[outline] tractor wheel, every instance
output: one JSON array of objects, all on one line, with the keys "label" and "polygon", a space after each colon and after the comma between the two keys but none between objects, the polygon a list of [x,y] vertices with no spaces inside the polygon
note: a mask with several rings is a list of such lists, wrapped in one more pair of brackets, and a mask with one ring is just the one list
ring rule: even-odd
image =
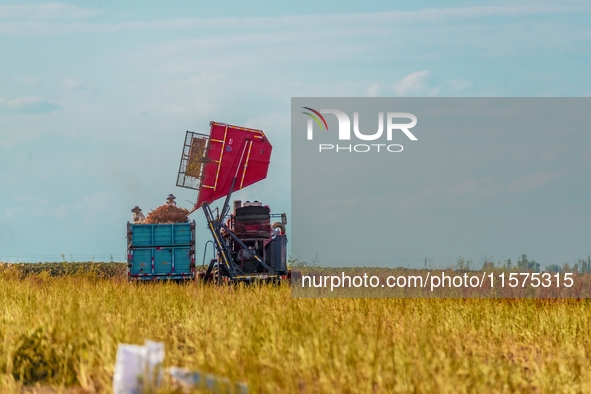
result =
[{"label": "tractor wheel", "polygon": [[219,277],[218,279],[219,274],[219,270],[217,266],[215,266],[212,271],[212,279],[214,283],[219,284]]},{"label": "tractor wheel", "polygon": [[212,271],[212,275],[213,283],[220,285],[223,283],[222,277],[223,273],[223,269],[220,268],[219,265],[215,265]]}]

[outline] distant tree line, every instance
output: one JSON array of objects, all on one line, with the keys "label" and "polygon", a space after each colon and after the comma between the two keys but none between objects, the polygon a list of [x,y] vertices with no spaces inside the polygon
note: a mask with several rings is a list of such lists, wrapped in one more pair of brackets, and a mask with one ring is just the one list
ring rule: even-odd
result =
[{"label": "distant tree line", "polygon": [[[518,259],[517,263],[514,265],[510,259],[505,260],[504,264],[499,263],[495,265],[495,263],[486,259],[482,266],[483,271],[489,271],[497,269],[523,271],[540,272],[540,264],[533,260],[529,260],[526,254],[522,254]],[[545,271],[552,272],[562,272],[585,273],[591,273],[591,255],[589,255],[587,259],[580,259],[572,266],[567,262],[561,265],[557,264],[552,264],[546,267]],[[457,262],[464,261],[461,257]]]},{"label": "distant tree line", "polygon": [[547,267],[546,271],[555,272],[562,272],[585,273],[591,273],[591,256],[588,256],[587,260],[583,259],[579,259],[577,263],[575,263],[572,267],[567,261],[561,266],[557,264],[553,264]]}]

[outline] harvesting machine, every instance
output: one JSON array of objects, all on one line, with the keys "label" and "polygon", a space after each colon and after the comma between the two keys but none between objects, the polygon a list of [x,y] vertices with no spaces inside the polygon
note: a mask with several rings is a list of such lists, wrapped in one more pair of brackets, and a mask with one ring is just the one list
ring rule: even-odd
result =
[{"label": "harvesting machine", "polygon": [[[272,150],[272,146],[263,132],[259,130],[229,125],[224,123],[210,122],[210,131],[208,135],[187,131],[184,144],[177,180],[177,186],[197,190],[199,195],[191,213],[201,208],[205,216],[208,228],[211,233],[217,254],[217,258],[211,260],[207,267],[197,273],[196,277],[206,281],[225,282],[277,281],[291,280],[291,272],[287,267],[287,237],[284,230],[287,220],[286,214],[272,214],[270,208],[257,201],[249,202],[233,201],[231,213],[230,199],[233,193],[266,178]],[[226,198],[221,209],[212,210],[210,204],[221,198]],[[281,217],[281,222],[271,223],[273,219]]]}]

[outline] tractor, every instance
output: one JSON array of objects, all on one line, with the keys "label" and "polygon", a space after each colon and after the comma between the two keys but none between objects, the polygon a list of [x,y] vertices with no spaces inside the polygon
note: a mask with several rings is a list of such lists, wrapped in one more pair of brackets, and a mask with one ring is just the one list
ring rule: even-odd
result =
[{"label": "tractor", "polygon": [[[261,130],[229,125],[224,123],[210,122],[210,131],[209,135],[187,131],[185,138],[177,180],[177,186],[198,190],[197,200],[189,215],[200,208],[204,213],[208,228],[212,236],[217,257],[211,260],[207,267],[197,272],[196,279],[218,283],[257,282],[273,282],[290,281],[291,273],[287,266],[287,238],[286,231],[287,217],[285,213],[274,215],[269,207],[257,201],[251,202],[233,201],[231,213],[230,204],[232,193],[242,189],[266,178],[271,155],[272,147],[266,136]],[[225,198],[222,208],[213,210],[210,204],[221,198]],[[279,217],[281,221],[271,222]]]}]

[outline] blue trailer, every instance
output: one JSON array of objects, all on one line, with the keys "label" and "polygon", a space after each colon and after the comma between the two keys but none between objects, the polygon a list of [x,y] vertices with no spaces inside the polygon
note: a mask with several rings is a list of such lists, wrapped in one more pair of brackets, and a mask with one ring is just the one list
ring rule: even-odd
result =
[{"label": "blue trailer", "polygon": [[195,221],[191,222],[167,224],[137,224],[127,223],[127,249],[128,279],[132,281],[163,280],[195,280]]}]

